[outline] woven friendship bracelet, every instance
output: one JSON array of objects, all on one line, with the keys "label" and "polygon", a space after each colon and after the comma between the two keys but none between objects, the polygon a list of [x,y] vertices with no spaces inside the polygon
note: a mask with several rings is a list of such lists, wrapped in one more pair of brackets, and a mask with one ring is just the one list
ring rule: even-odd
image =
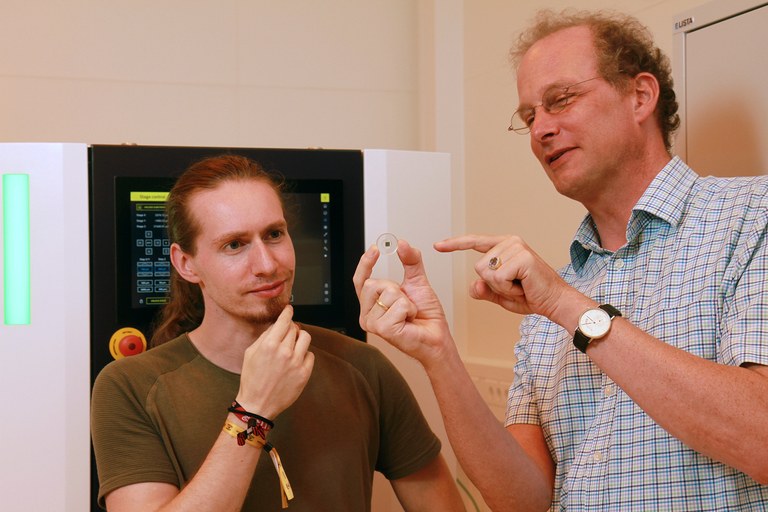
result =
[{"label": "woven friendship bracelet", "polygon": [[242,446],[247,443],[259,449],[263,448],[266,443],[265,439],[252,433],[248,433],[246,430],[239,427],[228,421],[227,421],[223,427],[223,431],[236,438],[239,445]]},{"label": "woven friendship bracelet", "polygon": [[289,481],[285,472],[280,458],[276,448],[270,443],[265,443],[264,450],[268,452],[278,475],[281,487],[282,508],[287,508],[289,500],[293,499],[294,495]]},{"label": "woven friendship bracelet", "polygon": [[246,411],[236,400],[227,410],[235,415],[239,420],[248,425],[247,429],[240,428],[228,421],[225,423],[224,430],[237,439],[238,444],[242,446],[247,443],[260,448],[264,448],[269,454],[278,476],[280,484],[282,508],[288,508],[288,501],[293,499],[294,495],[278,453],[274,446],[266,441],[266,434],[275,426],[272,421],[259,415]]},{"label": "woven friendship bracelet", "polygon": [[246,430],[245,434],[240,434],[241,436],[256,435],[266,441],[266,436],[270,429],[274,426],[273,422],[259,415],[251,413],[247,411],[235,401],[228,409],[228,411],[234,414],[242,422],[247,424],[248,428]]}]

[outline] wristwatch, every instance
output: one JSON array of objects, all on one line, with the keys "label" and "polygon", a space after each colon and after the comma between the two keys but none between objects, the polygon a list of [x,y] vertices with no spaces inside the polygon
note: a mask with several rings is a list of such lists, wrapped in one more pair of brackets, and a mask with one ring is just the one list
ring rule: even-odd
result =
[{"label": "wristwatch", "polygon": [[574,345],[584,354],[588,346],[591,341],[604,337],[609,331],[611,327],[612,319],[617,316],[622,316],[620,311],[608,304],[602,304],[598,308],[590,309],[585,312],[580,316],[573,340]]}]

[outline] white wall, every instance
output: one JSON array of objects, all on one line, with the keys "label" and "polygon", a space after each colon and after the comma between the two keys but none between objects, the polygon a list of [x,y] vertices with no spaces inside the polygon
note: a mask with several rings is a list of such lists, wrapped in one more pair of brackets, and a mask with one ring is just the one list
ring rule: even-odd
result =
[{"label": "white wall", "polygon": [[419,94],[418,5],[410,0],[342,0],[277,2],[268,0],[183,0],[114,2],[97,0],[50,1],[46,0],[4,0],[0,17],[0,141],[77,141],[81,142],[276,147],[380,148],[419,149]]}]

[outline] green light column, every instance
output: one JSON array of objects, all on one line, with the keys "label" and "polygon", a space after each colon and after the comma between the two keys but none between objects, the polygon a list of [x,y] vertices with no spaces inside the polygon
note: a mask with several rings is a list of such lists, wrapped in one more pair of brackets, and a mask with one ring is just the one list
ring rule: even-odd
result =
[{"label": "green light column", "polygon": [[2,181],[3,240],[4,324],[9,325],[29,325],[31,320],[31,262],[30,239],[30,197],[29,174],[4,174]]}]

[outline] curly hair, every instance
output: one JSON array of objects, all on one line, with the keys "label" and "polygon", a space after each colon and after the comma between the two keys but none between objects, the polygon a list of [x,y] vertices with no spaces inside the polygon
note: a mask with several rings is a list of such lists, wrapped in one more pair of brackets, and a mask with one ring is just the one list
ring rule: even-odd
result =
[{"label": "curly hair", "polygon": [[563,29],[580,26],[587,26],[592,32],[597,55],[598,69],[601,77],[619,90],[627,87],[631,78],[642,72],[647,72],[656,77],[660,88],[659,100],[656,109],[656,115],[667,150],[671,151],[673,134],[678,129],[680,122],[676,97],[674,90],[669,59],[654,43],[649,30],[636,19],[630,16],[611,11],[580,11],[567,9],[558,13],[548,10],[539,11],[528,29],[521,33],[510,51],[510,59],[516,70],[524,54],[539,40]]}]

